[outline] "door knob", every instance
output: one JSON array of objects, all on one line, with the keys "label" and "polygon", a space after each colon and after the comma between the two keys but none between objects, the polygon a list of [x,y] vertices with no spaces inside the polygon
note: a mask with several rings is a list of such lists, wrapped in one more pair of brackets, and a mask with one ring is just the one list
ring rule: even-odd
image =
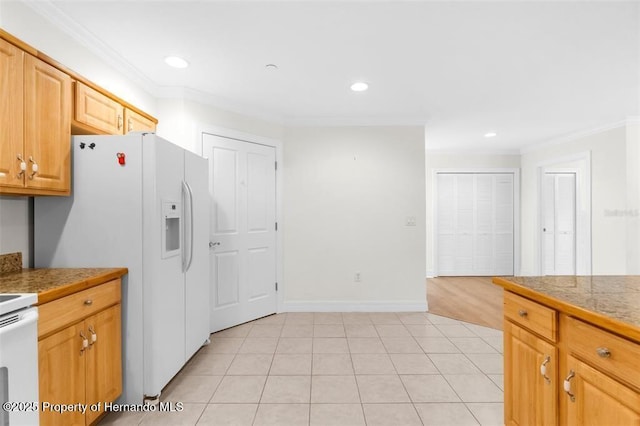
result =
[{"label": "door knob", "polygon": [[209,247],[211,248],[215,248],[213,247],[218,246],[222,243],[218,242],[209,242]]}]

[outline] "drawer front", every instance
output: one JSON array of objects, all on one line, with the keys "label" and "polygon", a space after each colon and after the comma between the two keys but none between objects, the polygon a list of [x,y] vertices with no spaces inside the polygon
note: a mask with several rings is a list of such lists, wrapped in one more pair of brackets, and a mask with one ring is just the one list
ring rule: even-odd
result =
[{"label": "drawer front", "polygon": [[53,301],[39,306],[38,332],[39,338],[51,333],[68,325],[81,320],[121,301],[121,284],[120,279],[109,281],[109,282]]},{"label": "drawer front", "polygon": [[577,357],[582,359],[597,369],[617,377],[622,380],[627,382],[640,389],[640,371],[638,367],[640,360],[640,344],[625,339],[573,318],[568,318],[567,341],[569,351]]},{"label": "drawer front", "polygon": [[555,342],[557,341],[557,314],[555,310],[546,307],[530,300],[507,291],[504,294],[504,315],[513,322],[520,325],[549,340]]}]

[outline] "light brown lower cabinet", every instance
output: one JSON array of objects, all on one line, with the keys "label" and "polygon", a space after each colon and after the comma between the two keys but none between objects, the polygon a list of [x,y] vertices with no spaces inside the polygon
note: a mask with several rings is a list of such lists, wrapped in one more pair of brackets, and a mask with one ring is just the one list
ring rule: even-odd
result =
[{"label": "light brown lower cabinet", "polygon": [[504,351],[505,409],[505,424],[525,426],[535,425],[604,426],[640,426],[640,343],[577,319],[562,311],[554,311],[549,307],[527,298],[505,291]]},{"label": "light brown lower cabinet", "polygon": [[505,383],[505,425],[556,425],[558,388],[557,381],[557,370],[558,360],[556,347],[513,323],[505,321],[504,327],[505,361],[504,377]]},{"label": "light brown lower cabinet", "polygon": [[[567,365],[569,369],[567,392],[575,396],[567,405],[567,424],[573,426],[634,425],[640,425],[640,394],[576,358],[569,356]],[[568,393],[565,397],[571,399]]]},{"label": "light brown lower cabinet", "polygon": [[[57,300],[43,305],[39,308],[42,325],[41,330],[48,333],[39,339],[39,396],[41,405],[40,424],[44,426],[83,426],[93,424],[104,411],[104,403],[113,401],[122,393],[121,328],[120,279]],[[44,404],[81,404],[88,409],[83,413],[77,410],[60,413],[47,409]]]}]

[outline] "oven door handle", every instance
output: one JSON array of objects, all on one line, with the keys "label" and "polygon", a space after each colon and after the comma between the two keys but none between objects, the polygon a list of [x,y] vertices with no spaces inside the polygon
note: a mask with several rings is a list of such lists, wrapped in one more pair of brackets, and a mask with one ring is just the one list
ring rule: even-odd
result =
[{"label": "oven door handle", "polygon": [[36,309],[32,309],[24,313],[21,319],[14,323],[0,328],[0,339],[4,335],[10,333],[16,329],[24,326],[29,325],[37,321],[38,317],[38,313]]}]

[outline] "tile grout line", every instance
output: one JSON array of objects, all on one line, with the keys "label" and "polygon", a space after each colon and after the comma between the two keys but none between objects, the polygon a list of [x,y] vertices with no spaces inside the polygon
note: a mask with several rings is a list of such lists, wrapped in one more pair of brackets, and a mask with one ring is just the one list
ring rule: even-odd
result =
[{"label": "tile grout line", "polygon": [[[389,358],[399,380],[414,410],[421,424],[424,425],[423,420],[415,405],[415,402],[411,396],[396,366],[388,352],[387,348],[387,354]],[[407,332],[410,332],[404,323],[402,325]],[[416,344],[418,344],[410,333],[409,334]],[[384,341],[383,344],[384,346]],[[418,345],[422,349],[422,348]]]}]

